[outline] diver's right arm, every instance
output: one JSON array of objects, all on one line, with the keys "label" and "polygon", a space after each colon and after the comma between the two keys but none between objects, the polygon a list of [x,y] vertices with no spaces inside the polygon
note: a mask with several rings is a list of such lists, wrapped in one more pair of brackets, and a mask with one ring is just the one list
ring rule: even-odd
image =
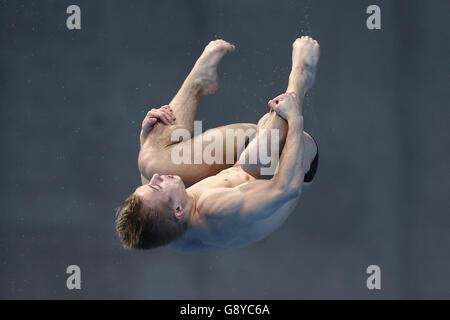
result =
[{"label": "diver's right arm", "polygon": [[205,193],[200,202],[204,212],[208,212],[209,216],[218,218],[223,217],[231,218],[232,215],[239,224],[246,225],[269,217],[288,201],[297,197],[300,195],[303,178],[303,169],[302,165],[303,151],[302,145],[303,139],[303,118],[299,110],[298,99],[294,95],[285,96],[281,98],[271,107],[282,117],[288,121],[288,131],[285,144],[280,160],[278,171],[271,180],[257,180],[231,188],[221,188],[211,190]]}]

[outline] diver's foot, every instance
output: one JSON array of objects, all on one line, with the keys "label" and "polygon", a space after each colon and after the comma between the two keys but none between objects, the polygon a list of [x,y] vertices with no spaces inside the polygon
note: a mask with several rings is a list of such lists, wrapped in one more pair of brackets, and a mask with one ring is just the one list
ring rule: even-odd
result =
[{"label": "diver's foot", "polygon": [[294,92],[300,95],[305,94],[313,85],[315,78],[317,65],[320,54],[320,47],[317,41],[308,36],[304,36],[296,39],[293,44],[292,59],[292,69],[289,78],[289,84],[287,92]]},{"label": "diver's foot", "polygon": [[226,53],[234,51],[235,46],[223,40],[219,40],[211,41],[205,48],[202,54],[195,64],[191,72],[186,80],[195,87],[199,89],[199,94],[204,95],[211,94],[217,91],[219,84],[217,70],[217,65]]}]

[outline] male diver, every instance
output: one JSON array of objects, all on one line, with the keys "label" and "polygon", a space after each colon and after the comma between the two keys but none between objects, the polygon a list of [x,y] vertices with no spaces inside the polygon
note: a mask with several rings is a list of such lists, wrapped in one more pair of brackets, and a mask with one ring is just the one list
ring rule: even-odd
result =
[{"label": "male diver", "polygon": [[[246,246],[268,236],[282,224],[295,207],[304,187],[313,180],[318,164],[318,150],[314,139],[303,130],[303,121],[302,107],[305,95],[313,83],[319,58],[319,44],[311,38],[305,36],[294,40],[292,55],[292,67],[286,92],[269,101],[270,111],[261,118],[257,126],[248,123],[234,124],[209,130],[201,135],[192,137],[194,121],[201,96],[214,93],[218,88],[217,65],[225,54],[234,50],[234,45],[222,40],[213,41],[208,44],[180,89],[169,105],[150,110],[143,121],[140,137],[141,148],[138,159],[138,166],[141,173],[142,184],[117,208],[116,228],[123,245],[130,248],[147,249],[165,245],[182,252],[199,253],[217,251]],[[171,159],[173,148],[185,144],[206,146],[202,136],[216,132],[225,133],[226,129],[237,130],[256,129],[256,135],[245,141],[245,150],[234,158],[235,164],[182,163],[176,165]],[[270,139],[271,129],[277,129],[281,154],[276,172],[269,177],[261,175],[260,169],[268,165],[258,162],[250,165],[247,160],[252,152],[261,147],[261,139]],[[191,135],[190,141],[173,141],[172,134],[178,128],[187,130]],[[237,153],[240,145],[224,143],[224,158],[227,146],[231,144]]]}]

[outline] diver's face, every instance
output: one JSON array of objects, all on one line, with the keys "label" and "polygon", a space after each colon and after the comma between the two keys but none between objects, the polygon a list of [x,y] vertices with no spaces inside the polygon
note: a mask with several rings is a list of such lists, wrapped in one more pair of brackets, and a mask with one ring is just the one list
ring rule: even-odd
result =
[{"label": "diver's face", "polygon": [[158,203],[162,203],[171,208],[176,212],[178,206],[185,207],[187,200],[187,194],[184,183],[179,176],[171,175],[164,175],[154,174],[149,183],[141,186],[136,189],[135,193],[141,200],[144,206],[150,207]]}]

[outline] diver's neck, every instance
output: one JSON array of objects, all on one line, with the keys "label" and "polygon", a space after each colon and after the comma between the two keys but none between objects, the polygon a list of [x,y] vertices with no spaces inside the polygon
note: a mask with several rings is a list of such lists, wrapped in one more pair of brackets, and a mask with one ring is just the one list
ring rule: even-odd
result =
[{"label": "diver's neck", "polygon": [[195,196],[195,195],[188,193],[187,201],[185,209],[188,213],[188,225],[192,225],[195,220],[196,222],[197,216],[198,218],[197,205],[197,200]]}]

